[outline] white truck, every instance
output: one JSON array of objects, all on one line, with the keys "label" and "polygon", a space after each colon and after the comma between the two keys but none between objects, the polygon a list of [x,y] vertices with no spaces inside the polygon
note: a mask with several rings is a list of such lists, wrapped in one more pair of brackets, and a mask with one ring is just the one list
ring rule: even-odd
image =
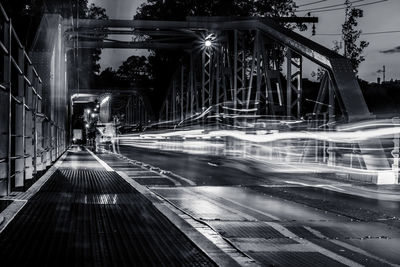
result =
[{"label": "white truck", "polygon": [[81,143],[82,141],[82,129],[73,129],[73,142],[74,144]]}]

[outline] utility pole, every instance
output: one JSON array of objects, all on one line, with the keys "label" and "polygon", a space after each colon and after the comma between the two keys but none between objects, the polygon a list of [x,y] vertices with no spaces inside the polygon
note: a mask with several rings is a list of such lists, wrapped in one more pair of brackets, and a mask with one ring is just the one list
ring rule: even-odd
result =
[{"label": "utility pole", "polygon": [[385,76],[386,72],[386,68],[384,64],[383,67],[383,68],[378,70],[377,73],[382,73],[382,83],[384,83],[386,79],[385,80],[386,74]]},{"label": "utility pole", "polygon": [[385,65],[383,65],[383,84],[385,81]]}]

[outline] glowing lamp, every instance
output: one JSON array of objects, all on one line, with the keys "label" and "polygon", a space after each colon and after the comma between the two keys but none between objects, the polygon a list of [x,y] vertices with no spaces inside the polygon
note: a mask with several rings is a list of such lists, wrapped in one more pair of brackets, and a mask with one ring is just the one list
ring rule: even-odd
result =
[{"label": "glowing lamp", "polygon": [[207,47],[211,47],[212,45],[212,44],[211,40],[205,40],[204,44],[206,48]]}]

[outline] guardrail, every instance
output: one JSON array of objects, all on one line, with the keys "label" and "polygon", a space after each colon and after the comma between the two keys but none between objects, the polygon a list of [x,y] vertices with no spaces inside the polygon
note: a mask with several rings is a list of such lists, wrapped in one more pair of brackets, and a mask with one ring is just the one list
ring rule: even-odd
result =
[{"label": "guardrail", "polygon": [[[2,66],[0,75],[0,195],[9,195],[14,188],[24,187],[29,179],[33,178],[35,174],[49,166],[66,148],[64,127],[53,121],[50,114],[46,114],[42,111],[44,83],[40,77],[18,36],[12,24],[4,9],[0,3],[0,62]],[[59,139],[63,140],[60,144]]]}]

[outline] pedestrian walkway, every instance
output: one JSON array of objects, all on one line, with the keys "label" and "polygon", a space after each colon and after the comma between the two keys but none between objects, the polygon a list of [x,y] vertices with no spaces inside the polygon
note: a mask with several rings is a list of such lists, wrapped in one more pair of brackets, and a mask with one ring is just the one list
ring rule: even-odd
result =
[{"label": "pedestrian walkway", "polygon": [[108,171],[87,151],[80,149],[70,150],[62,163],[38,192],[33,196],[16,216],[0,234],[0,261],[2,266],[189,266],[206,266],[215,264],[204,254],[177,228],[152,205],[150,201],[138,192],[114,171]]}]

